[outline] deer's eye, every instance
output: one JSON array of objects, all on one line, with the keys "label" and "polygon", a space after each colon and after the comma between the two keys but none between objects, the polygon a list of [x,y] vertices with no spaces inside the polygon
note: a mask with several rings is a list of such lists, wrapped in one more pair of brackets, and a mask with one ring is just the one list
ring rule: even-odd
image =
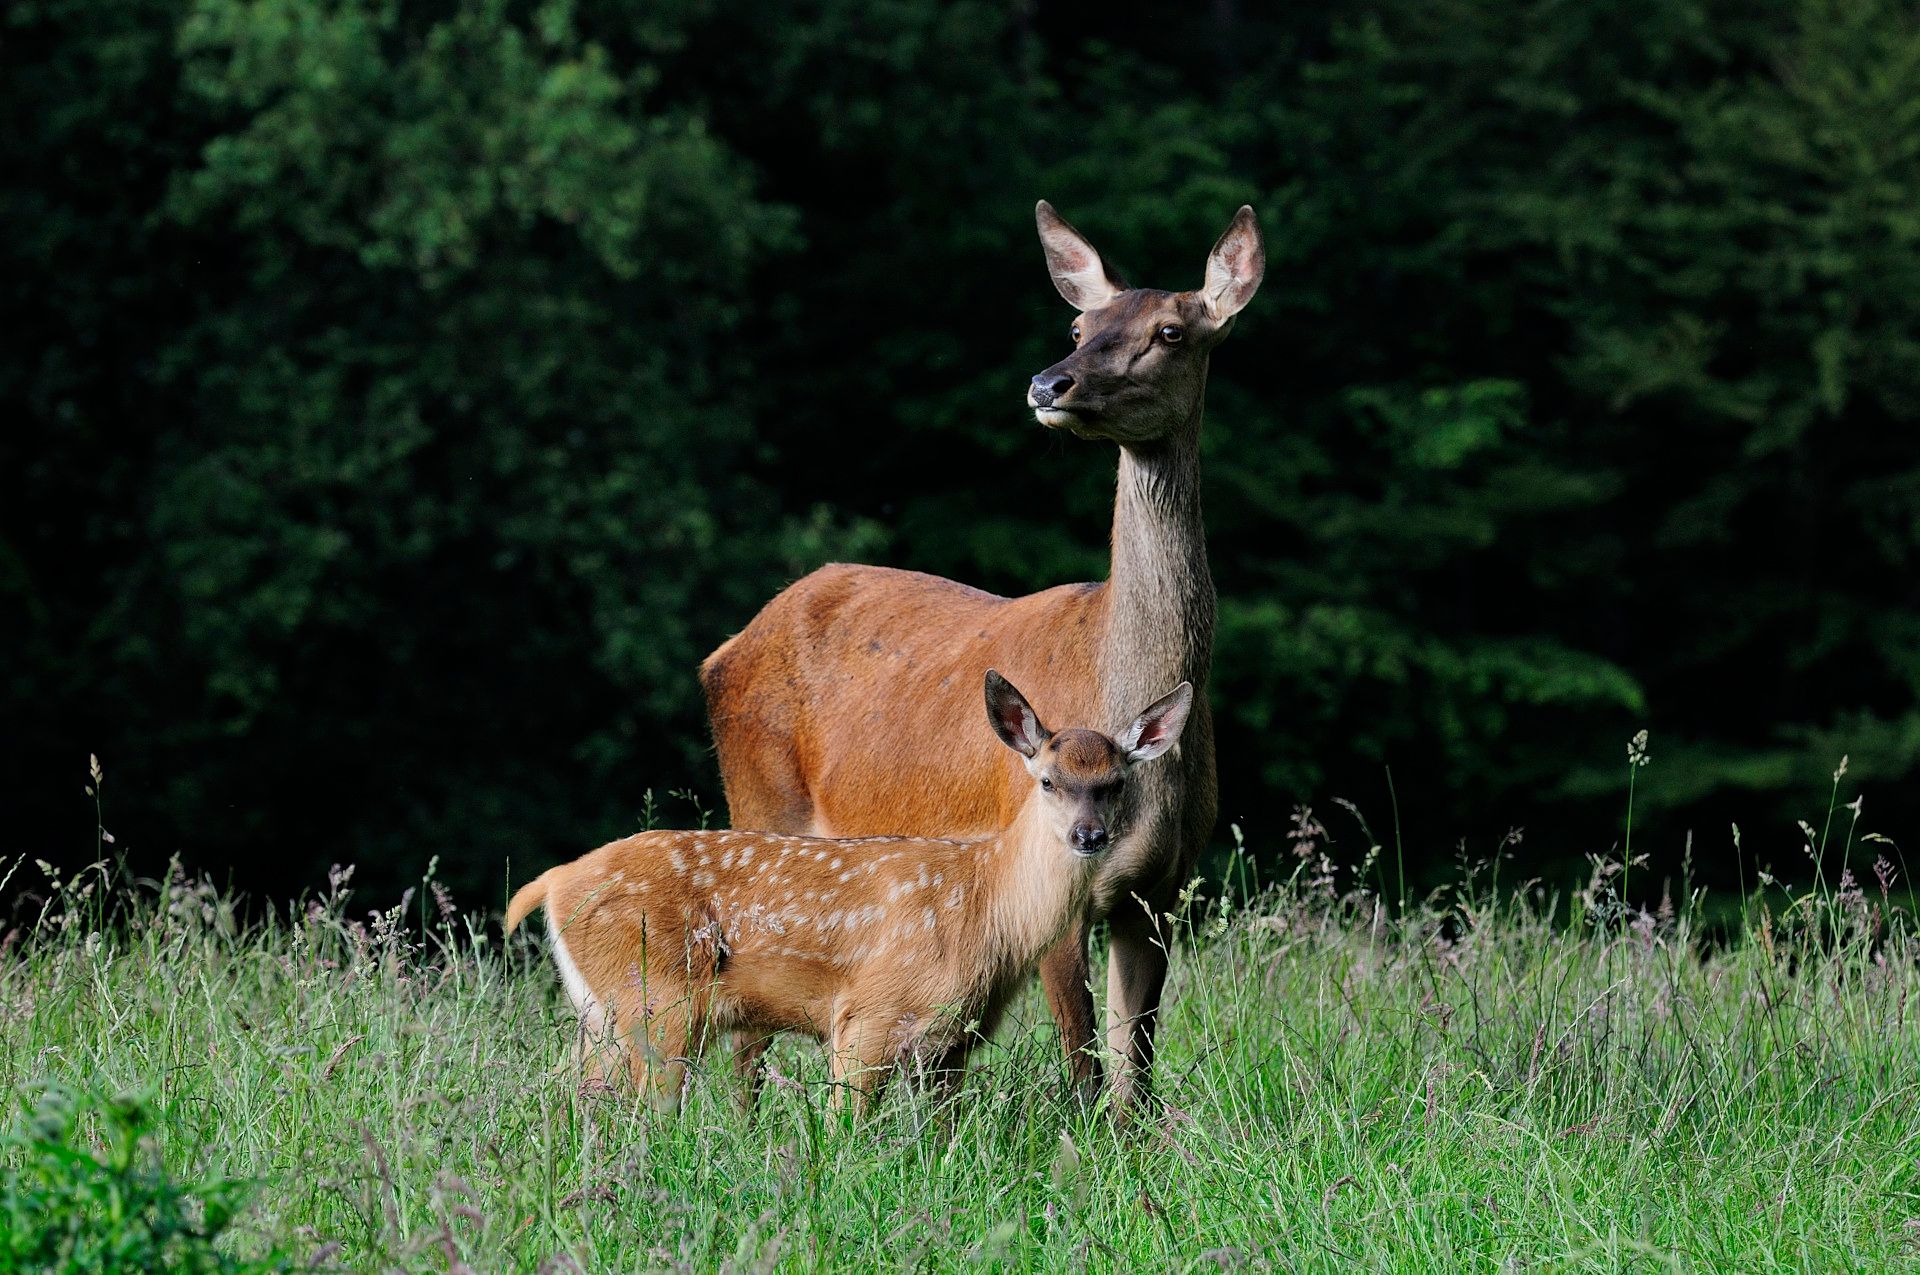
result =
[{"label": "deer's eye", "polygon": [[1081,338],[1081,328],[1079,324],[1075,322],[1070,329],[1070,335],[1072,340],[1077,344]]},{"label": "deer's eye", "polygon": [[1169,324],[1161,327],[1158,334],[1163,342],[1170,345],[1179,343],[1184,337],[1184,329],[1176,324]]},{"label": "deer's eye", "polygon": [[1041,780],[1041,788],[1045,791],[1050,792],[1054,790],[1054,784],[1050,777],[1043,777]]}]

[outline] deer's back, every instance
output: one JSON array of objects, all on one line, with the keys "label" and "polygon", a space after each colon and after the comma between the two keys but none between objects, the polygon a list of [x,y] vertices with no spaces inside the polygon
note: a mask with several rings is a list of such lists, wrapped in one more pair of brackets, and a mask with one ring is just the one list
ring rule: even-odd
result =
[{"label": "deer's back", "polygon": [[985,668],[994,667],[1025,691],[1049,721],[1093,722],[1100,708],[1095,664],[1107,617],[1105,585],[1072,584],[1017,598],[1004,598],[933,576],[888,568],[832,564],[810,574],[785,590],[703,664],[702,675],[734,823],[839,836],[898,834],[946,837],[981,836],[1008,824],[1032,784],[1018,760],[984,726],[980,687]]}]

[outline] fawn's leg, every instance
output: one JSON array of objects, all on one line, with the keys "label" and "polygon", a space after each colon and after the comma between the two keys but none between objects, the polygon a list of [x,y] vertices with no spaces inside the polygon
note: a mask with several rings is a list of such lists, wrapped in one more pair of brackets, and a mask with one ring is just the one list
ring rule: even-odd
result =
[{"label": "fawn's leg", "polygon": [[955,1042],[931,1057],[924,1065],[922,1074],[928,1094],[943,1105],[949,1103],[958,1093],[964,1078],[965,1068],[971,1041],[963,1040]]},{"label": "fawn's leg", "polygon": [[1043,956],[1040,967],[1043,988],[1058,1029],[1068,1065],[1070,1082],[1085,1102],[1091,1103],[1100,1089],[1102,1078],[1088,955],[1089,924],[1084,918],[1076,922],[1064,937]]},{"label": "fawn's leg", "polygon": [[763,1062],[764,1055],[772,1043],[772,1037],[736,1031],[733,1036],[732,1065],[739,1084],[736,1091],[736,1099],[743,1113],[751,1114],[756,1106],[765,1073]]},{"label": "fawn's leg", "polygon": [[615,1010],[591,1002],[577,1019],[568,1058],[555,1066],[554,1074],[566,1074],[570,1069],[583,1087],[613,1086],[618,1071],[625,1068],[625,1047],[623,1037],[615,1021]]},{"label": "fawn's leg", "polygon": [[857,1117],[869,1110],[892,1069],[895,1052],[889,1026],[872,1018],[842,1014],[832,1038],[830,1063],[834,1086],[832,1108],[849,1110]]},{"label": "fawn's leg", "polygon": [[702,1008],[690,994],[657,1006],[628,1032],[626,1039],[628,1066],[637,1089],[658,1111],[677,1112],[686,1090],[690,1060],[704,1034]]}]

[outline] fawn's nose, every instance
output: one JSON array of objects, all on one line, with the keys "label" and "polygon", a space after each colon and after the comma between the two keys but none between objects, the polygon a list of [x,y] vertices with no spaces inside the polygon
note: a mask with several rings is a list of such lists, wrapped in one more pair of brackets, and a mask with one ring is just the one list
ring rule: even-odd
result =
[{"label": "fawn's nose", "polygon": [[1068,392],[1074,384],[1073,377],[1052,370],[1033,376],[1030,394],[1035,405],[1039,407],[1049,407]]},{"label": "fawn's nose", "polygon": [[1105,848],[1108,842],[1108,831],[1103,825],[1089,823],[1076,823],[1071,830],[1071,839],[1074,850],[1082,854],[1093,854]]}]

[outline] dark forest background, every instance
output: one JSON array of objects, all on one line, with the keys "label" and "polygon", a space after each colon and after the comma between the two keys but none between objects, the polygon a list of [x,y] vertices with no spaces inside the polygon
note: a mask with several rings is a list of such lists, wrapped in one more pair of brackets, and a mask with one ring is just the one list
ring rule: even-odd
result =
[{"label": "dark forest background", "polygon": [[1236,205],[1258,208],[1270,252],[1266,284],[1216,358],[1205,438],[1208,519],[1223,614],[1213,693],[1221,718],[1223,813],[1261,854],[1285,857],[1290,810],[1308,804],[1356,858],[1367,843],[1335,798],[1350,799],[1425,872],[1506,846],[1517,874],[1561,874],[1620,841],[1629,736],[1651,728],[1653,764],[1637,776],[1635,847],[1731,880],[1736,819],[1748,858],[1807,875],[1796,818],[1819,820],[1841,755],[1868,827],[1908,841],[1920,800],[1920,19],[1911,3],[1694,0],[1216,4],[404,0],[13,0],[0,18],[0,853],[74,860],[95,850],[87,755],[104,763],[107,826],[142,865],[174,853],[268,891],[314,886],[332,861],[393,884],[434,857],[472,899],[499,897],[505,868],[572,854],[636,827],[648,790],[719,797],[692,666],[785,582],[833,557],[911,566],[1010,592],[1103,574],[1114,451],[1039,430],[1020,402],[1027,377],[1064,353],[1069,313],[1046,280],[1030,210],[1048,197],[1133,280],[1189,288]]}]

